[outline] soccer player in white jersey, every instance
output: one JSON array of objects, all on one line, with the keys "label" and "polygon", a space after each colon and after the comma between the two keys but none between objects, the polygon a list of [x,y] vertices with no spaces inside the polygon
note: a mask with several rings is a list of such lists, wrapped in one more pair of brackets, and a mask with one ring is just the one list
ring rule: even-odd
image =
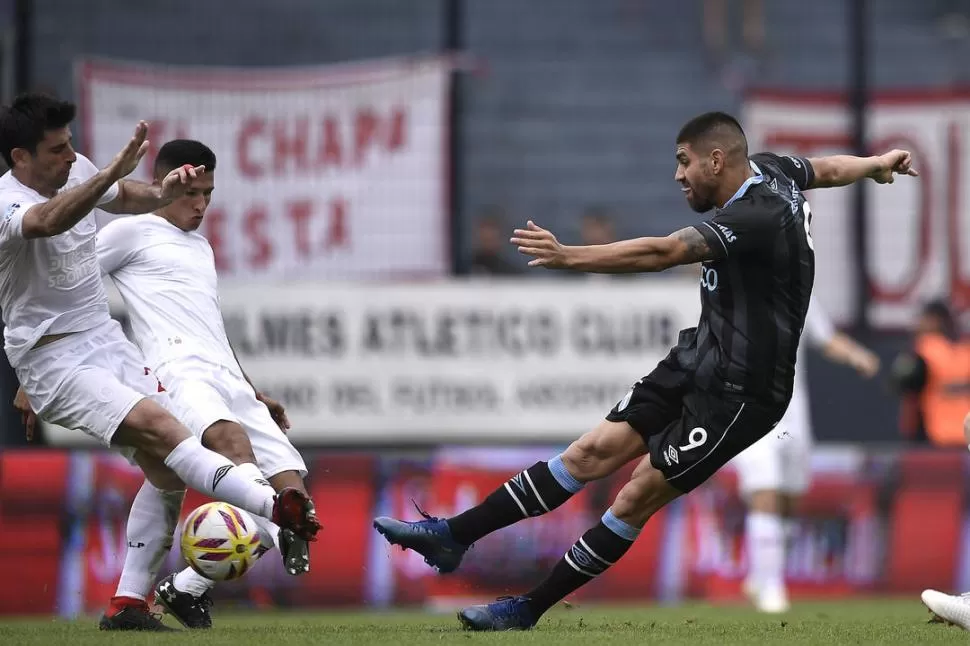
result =
[{"label": "soccer player in white jersey", "polygon": [[733,460],[739,474],[739,488],[748,505],[745,529],[748,563],[748,574],[744,586],[746,594],[752,599],[757,609],[768,614],[788,611],[789,603],[784,577],[787,544],[791,536],[794,513],[798,498],[808,487],[811,473],[810,456],[813,445],[805,369],[805,346],[810,345],[820,350],[830,360],[850,366],[869,379],[879,371],[879,358],[844,334],[837,332],[813,295],[807,313],[802,343],[799,347],[793,394],[787,410],[776,428]]},{"label": "soccer player in white jersey", "polygon": [[[19,379],[23,396],[40,419],[84,432],[124,454],[141,467],[150,482],[175,478],[202,492],[272,520],[310,541],[320,527],[310,500],[297,488],[276,493],[253,464],[235,466],[229,459],[203,447],[199,439],[166,409],[168,399],[136,348],[125,337],[118,323],[111,319],[95,247],[95,207],[114,213],[146,213],[165,206],[184,193],[206,169],[200,167],[175,169],[158,184],[150,184],[124,179],[136,168],[147,149],[147,123],[140,122],[127,145],[101,171],[72,148],[70,124],[75,116],[75,106],[42,94],[26,94],[0,109],[0,152],[11,170],[0,177],[0,308],[5,326],[5,352]],[[146,607],[128,611],[140,627],[151,627]]]},{"label": "soccer player in white jersey", "polygon": [[[205,237],[197,232],[214,191],[216,155],[200,141],[174,140],[161,147],[154,164],[154,180],[159,183],[175,168],[204,166],[207,171],[178,198],[153,213],[117,219],[97,233],[97,252],[102,272],[111,276],[124,300],[130,320],[132,337],[175,403],[185,423],[204,446],[223,455],[236,464],[255,464],[277,491],[292,487],[307,495],[302,478],[307,474],[304,461],[283,432],[289,426],[282,405],[258,392],[241,367],[227,337],[220,307],[213,250]],[[127,530],[129,547],[113,606],[127,599],[145,599],[171,544],[181,498],[181,483],[175,480],[168,491],[159,491],[146,481],[131,510]],[[211,628],[208,591],[214,583],[189,568],[163,579],[156,588],[156,600],[188,628]],[[258,519],[263,548],[271,549],[276,541],[289,574],[297,575],[309,570],[307,543],[288,530],[281,530],[266,519]]]}]

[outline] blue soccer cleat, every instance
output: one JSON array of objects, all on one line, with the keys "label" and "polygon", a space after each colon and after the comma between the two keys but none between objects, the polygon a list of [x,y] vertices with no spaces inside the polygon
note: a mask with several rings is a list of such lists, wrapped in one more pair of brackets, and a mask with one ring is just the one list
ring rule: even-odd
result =
[{"label": "blue soccer cleat", "polygon": [[418,511],[425,519],[420,521],[409,522],[386,517],[379,517],[374,520],[373,526],[390,544],[413,550],[424,556],[425,562],[443,574],[452,572],[457,569],[468,547],[460,544],[453,539],[446,521],[429,515],[414,504]]},{"label": "blue soccer cleat", "polygon": [[535,626],[536,620],[528,605],[528,598],[521,596],[514,597],[501,597],[495,602],[485,605],[477,605],[464,608],[458,612],[458,618],[464,629],[478,631],[495,631],[528,630]]}]

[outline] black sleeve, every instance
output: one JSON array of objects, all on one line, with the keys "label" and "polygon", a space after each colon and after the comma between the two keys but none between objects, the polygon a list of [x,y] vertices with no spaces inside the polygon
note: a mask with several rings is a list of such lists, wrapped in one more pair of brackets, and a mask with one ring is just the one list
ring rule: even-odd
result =
[{"label": "black sleeve", "polygon": [[770,248],[774,244],[780,220],[777,214],[755,205],[750,200],[742,199],[728,206],[712,218],[693,226],[701,233],[717,260]]},{"label": "black sleeve", "polygon": [[924,359],[918,353],[907,352],[896,357],[891,366],[890,373],[891,381],[899,392],[918,393],[924,389],[927,381],[927,367]]},{"label": "black sleeve", "polygon": [[794,156],[781,156],[773,153],[763,152],[752,156],[751,159],[756,165],[760,162],[767,162],[776,165],[787,176],[793,179],[800,190],[807,190],[812,186],[815,176],[814,170],[811,164],[807,158]]}]

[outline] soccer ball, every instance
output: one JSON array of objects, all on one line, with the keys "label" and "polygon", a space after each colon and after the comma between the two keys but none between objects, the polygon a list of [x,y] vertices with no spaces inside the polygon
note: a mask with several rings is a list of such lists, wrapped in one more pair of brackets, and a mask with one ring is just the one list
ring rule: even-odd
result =
[{"label": "soccer ball", "polygon": [[223,502],[212,502],[200,506],[191,512],[185,520],[181,536],[181,551],[186,563],[199,574],[211,580],[221,581],[235,579],[244,575],[258,558],[260,553],[260,540],[256,524],[252,516],[243,510]]}]

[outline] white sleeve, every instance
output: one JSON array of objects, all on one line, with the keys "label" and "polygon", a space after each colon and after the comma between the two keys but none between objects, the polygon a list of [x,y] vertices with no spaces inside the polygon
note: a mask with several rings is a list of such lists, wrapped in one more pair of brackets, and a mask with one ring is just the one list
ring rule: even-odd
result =
[{"label": "white sleeve", "polygon": [[0,193],[0,247],[4,247],[24,240],[23,233],[23,218],[25,214],[32,206],[43,203],[43,200],[22,191],[13,190]]},{"label": "white sleeve", "polygon": [[[78,153],[75,165],[78,171],[77,175],[82,181],[86,181],[99,172],[99,169],[86,157]],[[119,187],[118,182],[114,182],[98,201],[96,205],[100,206],[112,201],[118,197],[119,191]]]},{"label": "white sleeve", "polygon": [[131,261],[137,248],[137,244],[140,237],[133,217],[117,219],[111,222],[97,232],[96,237],[96,249],[102,274],[111,274],[123,267]]},{"label": "white sleeve", "polygon": [[820,306],[814,295],[811,298],[809,308],[807,312],[804,331],[810,344],[815,347],[821,348],[828,344],[835,334],[835,330],[834,326],[822,307]]}]

